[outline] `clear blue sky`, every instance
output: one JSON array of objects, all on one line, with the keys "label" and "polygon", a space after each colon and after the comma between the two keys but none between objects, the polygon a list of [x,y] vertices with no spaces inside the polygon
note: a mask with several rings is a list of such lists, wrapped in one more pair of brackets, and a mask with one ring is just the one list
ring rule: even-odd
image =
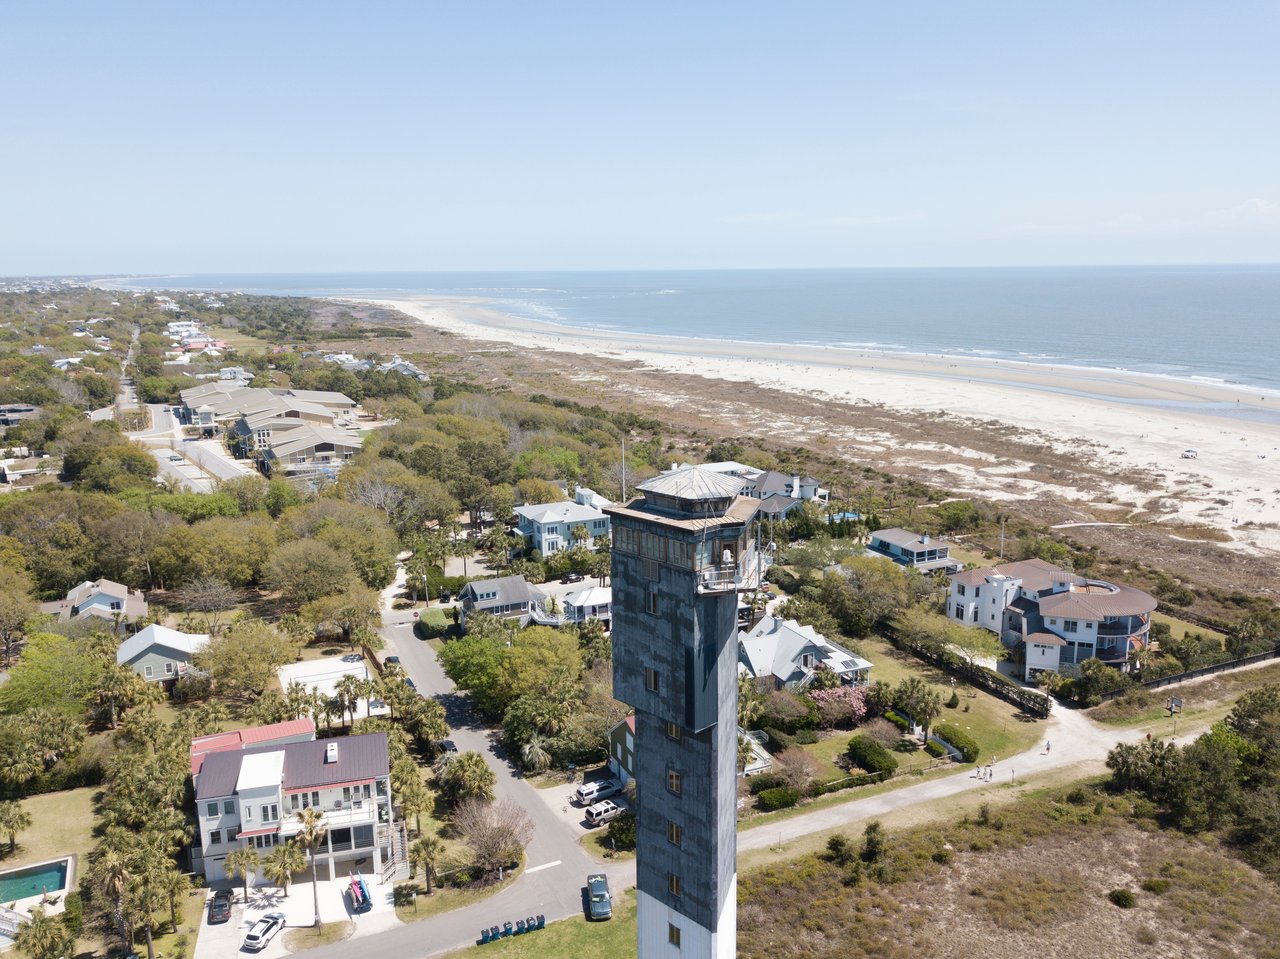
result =
[{"label": "clear blue sky", "polygon": [[643,3],[51,3],[5,5],[0,109],[0,273],[551,269],[1259,262],[1280,261],[1280,7],[1274,2],[1195,2]]}]

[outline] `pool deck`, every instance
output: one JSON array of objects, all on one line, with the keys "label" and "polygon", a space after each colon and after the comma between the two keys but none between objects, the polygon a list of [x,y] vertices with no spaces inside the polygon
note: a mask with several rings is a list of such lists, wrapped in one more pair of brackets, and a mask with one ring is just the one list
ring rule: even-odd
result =
[{"label": "pool deck", "polygon": [[[47,895],[37,895],[0,904],[0,908],[6,915],[19,914],[23,920],[29,916],[34,907],[43,906],[46,915],[57,915],[65,911],[65,899],[67,892],[76,890],[76,856],[71,854],[40,862],[27,864],[0,872],[0,879],[7,874],[31,870],[66,862],[66,876],[62,888],[50,891]],[[0,937],[4,931],[0,930]]]}]

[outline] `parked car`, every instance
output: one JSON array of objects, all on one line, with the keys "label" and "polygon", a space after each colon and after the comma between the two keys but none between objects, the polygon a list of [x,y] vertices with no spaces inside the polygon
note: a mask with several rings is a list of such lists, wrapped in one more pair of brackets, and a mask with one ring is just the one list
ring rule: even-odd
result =
[{"label": "parked car", "polygon": [[584,783],[577,788],[574,795],[576,802],[583,806],[588,806],[600,800],[616,795],[622,791],[622,787],[617,781],[610,779],[602,779]]},{"label": "parked car", "polygon": [[404,679],[404,683],[412,690],[416,691],[417,689],[415,682],[410,678],[406,676]]},{"label": "parked car", "polygon": [[402,661],[398,655],[393,655],[391,656],[387,656],[384,661],[384,665],[398,664]]},{"label": "parked car", "polygon": [[608,883],[607,876],[603,874],[592,874],[587,877],[588,903],[588,919],[593,920],[607,920],[611,918],[612,912],[611,896]]},{"label": "parked car", "polygon": [[446,739],[439,742],[440,752],[448,754],[454,754],[458,753],[458,749],[455,743],[452,740]]},{"label": "parked car", "polygon": [[285,923],[285,916],[281,911],[267,914],[255,922],[246,935],[243,942],[243,948],[250,951],[259,951],[266,947],[274,936],[282,929]]},{"label": "parked car", "polygon": [[185,458],[182,456],[177,454],[173,454],[168,457],[169,462],[182,462]]},{"label": "parked car", "polygon": [[621,815],[626,809],[611,800],[606,799],[589,807],[586,812],[586,819],[590,826],[595,827],[609,822]]},{"label": "parked car", "polygon": [[210,925],[223,923],[228,921],[231,915],[231,907],[233,896],[232,890],[224,889],[215,892],[208,905],[208,921]]},{"label": "parked car", "polygon": [[582,582],[584,578],[582,574],[577,572],[570,572],[562,575],[560,582],[563,584],[569,584]]}]

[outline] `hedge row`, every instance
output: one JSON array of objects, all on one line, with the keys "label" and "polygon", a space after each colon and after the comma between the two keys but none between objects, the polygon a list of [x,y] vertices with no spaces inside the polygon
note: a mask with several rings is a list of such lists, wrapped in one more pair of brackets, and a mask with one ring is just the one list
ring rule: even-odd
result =
[{"label": "hedge row", "polygon": [[1052,703],[1046,694],[1022,686],[1000,673],[968,662],[943,647],[906,641],[891,631],[888,638],[894,646],[935,664],[952,674],[958,676],[1029,713],[1043,718],[1049,715]]},{"label": "hedge row", "polygon": [[962,761],[967,763],[976,761],[979,755],[979,747],[975,740],[964,730],[954,725],[943,723],[934,727],[931,734],[961,753]]},{"label": "hedge row", "polygon": [[884,717],[895,726],[904,734],[910,734],[911,722],[893,708],[885,712]]},{"label": "hedge row", "polygon": [[871,773],[883,773],[889,776],[896,771],[898,764],[897,760],[882,744],[865,736],[860,735],[852,738],[847,749],[847,756],[854,765]]},{"label": "hedge row", "polygon": [[935,740],[931,738],[925,745],[925,750],[932,756],[936,758],[941,758],[948,755],[947,749]]}]

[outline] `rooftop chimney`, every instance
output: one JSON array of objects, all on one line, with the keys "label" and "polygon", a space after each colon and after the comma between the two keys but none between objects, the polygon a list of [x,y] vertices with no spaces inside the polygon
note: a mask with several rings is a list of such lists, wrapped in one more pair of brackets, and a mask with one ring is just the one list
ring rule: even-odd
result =
[{"label": "rooftop chimney", "polygon": [[329,764],[336,763],[338,759],[338,745],[336,741],[332,741],[326,744],[325,753],[325,758],[324,763]]},{"label": "rooftop chimney", "polygon": [[928,544],[930,540],[929,534],[927,532],[921,534],[920,539],[921,544]]}]

